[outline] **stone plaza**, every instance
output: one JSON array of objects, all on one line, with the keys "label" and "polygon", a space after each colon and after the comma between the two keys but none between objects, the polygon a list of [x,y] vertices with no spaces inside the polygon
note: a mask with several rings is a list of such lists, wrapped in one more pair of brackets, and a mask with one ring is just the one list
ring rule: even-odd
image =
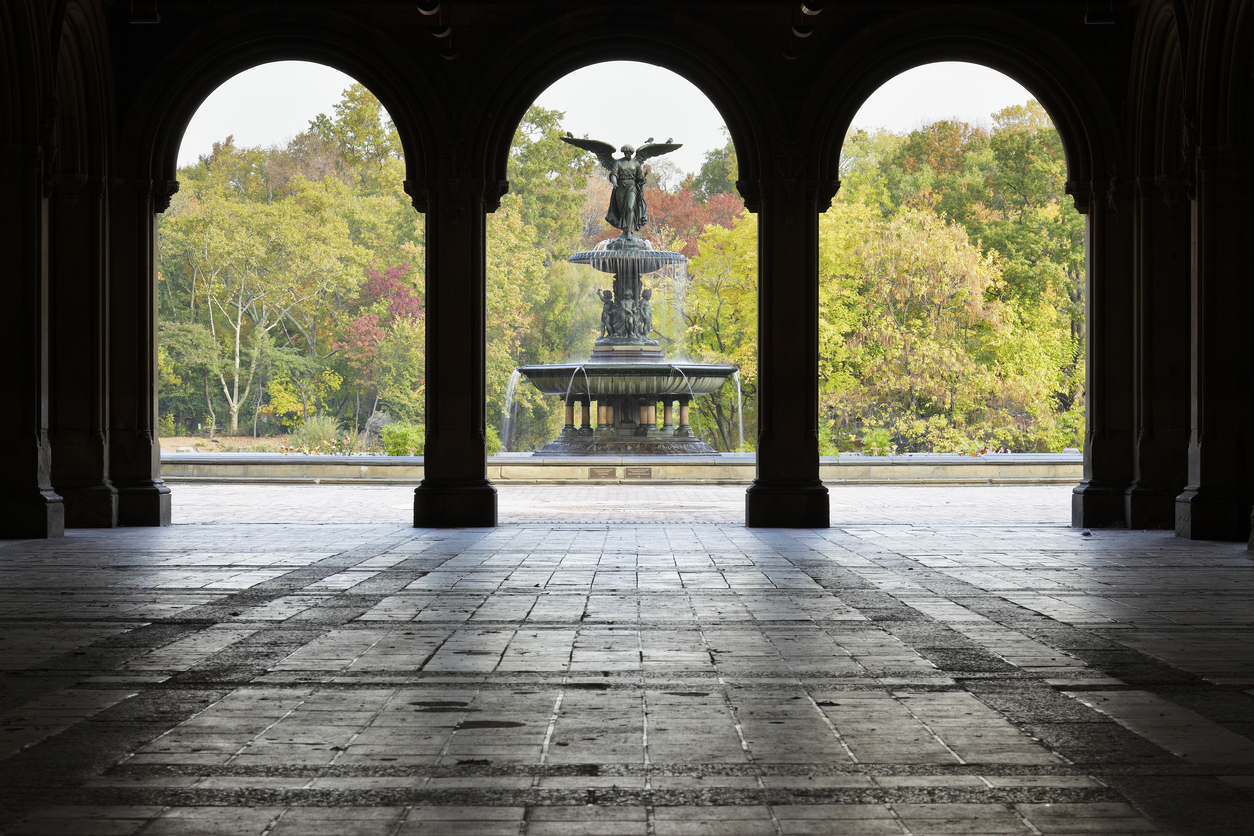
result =
[{"label": "stone plaza", "polygon": [[1067,528],[1068,487],[831,487],[832,529],[756,529],[743,527],[743,486],[502,488],[499,527],[455,530],[411,528],[412,488],[176,484],[173,527],[69,531],[64,539],[0,541],[0,832],[18,834],[240,834],[255,836],[446,834],[718,834],[1249,834],[1254,808],[1254,562],[1243,544],[1182,540],[1167,532]]}]

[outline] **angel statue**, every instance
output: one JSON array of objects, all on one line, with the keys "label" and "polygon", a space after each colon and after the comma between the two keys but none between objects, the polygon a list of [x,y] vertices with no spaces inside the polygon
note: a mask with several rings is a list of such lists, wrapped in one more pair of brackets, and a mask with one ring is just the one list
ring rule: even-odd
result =
[{"label": "angel statue", "polygon": [[653,143],[651,137],[638,150],[627,144],[619,149],[624,156],[620,159],[615,159],[613,146],[601,141],[576,138],[568,132],[561,140],[592,153],[608,172],[612,190],[610,202],[605,219],[611,226],[622,230],[622,239],[633,239],[637,231],[647,224],[647,207],[644,197],[646,178],[643,161],[678,149],[683,146],[668,139],[665,143]]}]

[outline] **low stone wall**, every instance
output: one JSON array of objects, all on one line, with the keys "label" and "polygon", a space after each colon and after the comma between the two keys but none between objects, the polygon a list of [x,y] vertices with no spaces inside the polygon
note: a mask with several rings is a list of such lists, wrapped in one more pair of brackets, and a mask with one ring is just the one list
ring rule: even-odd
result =
[{"label": "low stone wall", "polygon": [[[821,458],[820,473],[823,482],[835,484],[862,484],[991,485],[1076,484],[1082,477],[1082,456],[1077,453],[1054,454],[992,454],[981,457],[918,455],[887,457],[846,456]],[[487,477],[497,485],[642,484],[749,484],[755,476],[754,454],[726,454],[714,456],[633,457],[611,456],[581,457],[547,457],[512,455],[488,457]],[[423,457],[291,455],[241,453],[185,454],[162,454],[160,471],[166,481],[231,482],[417,484],[424,475]]]}]

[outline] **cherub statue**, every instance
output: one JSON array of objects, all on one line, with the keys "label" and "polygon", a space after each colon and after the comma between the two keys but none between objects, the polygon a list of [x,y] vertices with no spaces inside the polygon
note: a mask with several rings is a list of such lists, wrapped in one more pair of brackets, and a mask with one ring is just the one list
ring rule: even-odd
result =
[{"label": "cherub statue", "polygon": [[619,305],[621,327],[615,329],[615,335],[629,337],[635,334],[638,320],[634,297],[631,291],[626,291]]},{"label": "cherub statue", "polygon": [[612,336],[612,332],[615,309],[615,305],[612,290],[598,290],[598,296],[603,300],[603,308],[601,316],[601,336]]},{"label": "cherub statue", "polygon": [[568,132],[563,141],[593,153],[608,172],[612,189],[610,202],[605,219],[611,226],[622,230],[621,238],[630,239],[647,223],[647,206],[644,199],[646,176],[642,161],[676,150],[683,145],[669,141],[662,143],[653,143],[651,139],[637,150],[630,145],[624,145],[619,149],[624,155],[620,160],[614,157],[614,147],[608,143],[595,140],[575,138]]},{"label": "cherub statue", "polygon": [[642,291],[642,297],[637,307],[638,335],[647,339],[653,328],[651,309],[651,304],[652,288],[644,288]]}]

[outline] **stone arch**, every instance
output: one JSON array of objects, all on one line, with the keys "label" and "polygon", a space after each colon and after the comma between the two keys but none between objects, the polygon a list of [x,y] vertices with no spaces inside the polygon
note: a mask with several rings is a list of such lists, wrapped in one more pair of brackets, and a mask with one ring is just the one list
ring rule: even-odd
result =
[{"label": "stone arch", "polygon": [[[476,157],[484,161],[488,178],[506,180],[510,142],[529,105],[555,81],[583,67],[610,61],[635,61],[653,64],[681,75],[707,96],[724,119],[737,152],[741,180],[759,177],[769,140],[769,125],[779,123],[766,83],[745,71],[752,63],[716,31],[704,31],[697,20],[680,21],[664,30],[635,23],[607,34],[603,14],[585,13],[575,20],[536,31],[519,48],[499,56],[500,73],[489,70],[488,77],[499,80],[495,89],[485,92],[485,111],[493,116],[475,144]],[[546,48],[534,49],[537,42]]]},{"label": "stone arch", "polygon": [[1200,18],[1191,21],[1190,40],[1187,55],[1185,116],[1192,143],[1203,148],[1246,144],[1254,142],[1254,115],[1250,111],[1254,103],[1254,74],[1250,70],[1249,56],[1254,49],[1254,10],[1250,3],[1239,0],[1217,0],[1193,12]]},{"label": "stone arch", "polygon": [[824,81],[807,109],[815,125],[813,133],[821,145],[811,150],[820,177],[836,179],[842,142],[858,109],[873,92],[896,75],[922,65],[942,61],[961,61],[979,64],[1009,76],[1031,91],[1046,109],[1058,129],[1067,155],[1069,181],[1078,182],[1105,176],[1109,164],[1118,158],[1118,131],[1111,115],[1115,91],[1106,90],[1071,46],[1059,40],[1055,33],[1035,29],[1021,19],[983,9],[963,16],[947,8],[894,18],[863,31],[849,41],[855,48],[844,50],[817,73]]},{"label": "stone arch", "polygon": [[1176,11],[1170,3],[1163,2],[1150,9],[1140,21],[1134,40],[1135,45],[1130,82],[1133,171],[1137,177],[1181,176],[1183,171],[1181,108],[1184,92],[1184,71],[1180,30]]},{"label": "stone arch", "polygon": [[122,164],[134,176],[173,181],[177,165],[177,151],[187,125],[203,101],[225,81],[252,67],[275,61],[298,60],[318,63],[340,70],[370,89],[380,100],[395,123],[404,149],[408,179],[420,179],[436,166],[432,125],[442,120],[437,98],[424,94],[433,87],[425,71],[401,52],[384,48],[374,33],[358,25],[351,17],[328,10],[303,10],[299,22],[279,12],[240,14],[222,18],[187,35],[149,75],[149,80],[138,92],[126,113],[120,132],[120,147],[131,154]]},{"label": "stone arch", "polygon": [[47,41],[43,31],[42,13],[35,3],[27,1],[7,3],[0,6],[0,142],[32,145],[41,142],[42,113],[47,82],[51,79],[50,57],[42,47]]},{"label": "stone arch", "polygon": [[104,93],[112,84],[110,65],[104,59],[107,52],[106,26],[99,6],[72,0],[66,6],[59,40],[56,73],[58,172],[101,177],[108,171],[112,118],[110,98]]}]

